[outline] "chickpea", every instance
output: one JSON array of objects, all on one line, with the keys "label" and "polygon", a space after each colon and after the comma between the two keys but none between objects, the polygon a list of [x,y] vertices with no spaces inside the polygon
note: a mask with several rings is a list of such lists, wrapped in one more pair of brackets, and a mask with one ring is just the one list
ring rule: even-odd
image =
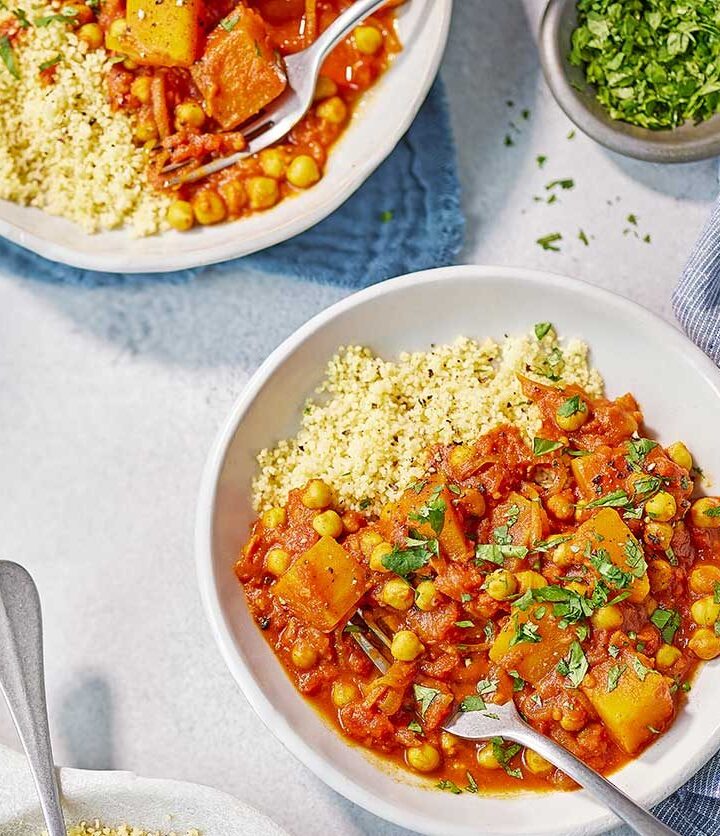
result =
[{"label": "chickpea", "polygon": [[646,599],[650,591],[650,584],[647,573],[639,578],[636,578],[631,584],[629,589],[630,593],[628,597],[628,600],[633,603],[641,603]]},{"label": "chickpea", "polygon": [[644,532],[644,540],[649,545],[658,547],[665,551],[670,547],[674,532],[673,525],[663,522],[650,522],[646,524]]},{"label": "chickpea", "polygon": [[123,67],[129,71],[134,71],[138,69],[139,65],[131,59],[127,58],[122,62]]},{"label": "chickpea", "polygon": [[688,646],[700,659],[707,660],[712,659],[720,655],[720,637],[716,636],[714,630],[705,627],[696,629],[688,642]]},{"label": "chickpea", "polygon": [[227,180],[218,187],[221,196],[227,207],[228,211],[231,216],[238,216],[247,203],[247,195],[243,183],[238,180]]},{"label": "chickpea", "polygon": [[678,441],[670,445],[666,451],[672,461],[689,471],[693,468],[693,461],[692,456],[686,446],[683,442]]},{"label": "chickpea", "polygon": [[291,652],[291,658],[294,665],[301,670],[308,670],[316,664],[318,658],[318,654],[314,647],[305,641],[299,640],[294,643]]},{"label": "chickpea", "polygon": [[334,96],[321,102],[317,107],[316,111],[319,118],[328,122],[335,124],[342,124],[347,119],[347,107],[344,101],[338,96]]},{"label": "chickpea", "polygon": [[457,472],[462,472],[466,465],[469,464],[473,457],[473,449],[467,445],[460,444],[453,447],[448,454],[448,461],[452,468]]},{"label": "chickpea", "polygon": [[713,594],[716,587],[720,582],[720,568],[711,564],[703,564],[695,567],[690,575],[689,584],[691,591],[697,594]]},{"label": "chickpea", "polygon": [[556,519],[566,521],[572,519],[575,510],[572,502],[568,497],[561,495],[556,495],[549,498],[546,504],[548,510]]},{"label": "chickpea", "polygon": [[713,626],[720,616],[720,604],[714,602],[714,596],[706,596],[692,603],[691,610],[691,614],[694,621],[701,626]]},{"label": "chickpea", "polygon": [[569,542],[564,542],[556,547],[553,552],[552,560],[555,565],[562,568],[572,565],[578,561],[576,556],[571,547]]},{"label": "chickpea", "polygon": [[437,594],[436,587],[433,581],[430,580],[420,581],[416,589],[415,598],[415,603],[418,608],[425,612],[433,611],[437,603]]},{"label": "chickpea", "polygon": [[584,728],[587,722],[587,714],[581,709],[567,707],[563,709],[560,724],[565,731],[576,732]]},{"label": "chickpea", "polygon": [[314,97],[316,102],[336,95],[338,91],[337,84],[330,78],[324,75],[320,75],[317,83]]},{"label": "chickpea", "polygon": [[500,601],[505,600],[515,594],[517,590],[517,582],[513,574],[504,569],[498,569],[488,576],[486,583],[486,591],[489,596],[495,600]]},{"label": "chickpea", "polygon": [[476,758],[480,767],[487,769],[498,769],[501,765],[496,757],[492,743],[488,743],[477,751]]},{"label": "chickpea", "polygon": [[334,705],[339,708],[343,707],[359,697],[359,691],[356,685],[352,683],[340,680],[336,680],[333,684],[331,690],[331,698]]},{"label": "chickpea", "polygon": [[363,555],[368,558],[370,557],[375,547],[384,541],[382,535],[378,532],[374,530],[367,530],[360,536],[360,547]]},{"label": "chickpea", "polygon": [[130,90],[131,94],[137,98],[142,104],[149,104],[151,97],[151,80],[149,76],[139,76],[133,80]]},{"label": "chickpea", "polygon": [[577,395],[563,402],[557,410],[555,416],[555,421],[558,427],[563,430],[568,432],[572,432],[577,430],[585,424],[589,416],[587,403]]},{"label": "chickpea", "polygon": [[666,522],[672,519],[677,510],[676,502],[673,496],[669,493],[665,491],[661,491],[645,503],[645,512],[654,520],[660,522]]},{"label": "chickpea", "polygon": [[203,225],[212,225],[223,221],[227,215],[227,211],[224,203],[218,192],[212,189],[204,189],[193,196],[192,203],[193,209],[197,222]]},{"label": "chickpea", "polygon": [[291,560],[289,553],[282,549],[278,548],[274,548],[267,552],[265,560],[266,567],[269,572],[277,577],[279,577],[285,573],[290,566]]},{"label": "chickpea", "polygon": [[539,775],[545,775],[550,773],[554,769],[553,765],[533,750],[529,749],[525,749],[523,756],[524,763],[528,770],[534,774]]},{"label": "chickpea", "polygon": [[261,517],[261,520],[264,526],[269,529],[274,529],[285,523],[286,517],[286,512],[284,508],[280,507],[274,507],[264,512]]},{"label": "chickpea", "polygon": [[118,18],[109,25],[107,38],[121,40],[126,36],[129,28],[125,18]]},{"label": "chickpea", "polygon": [[374,547],[369,560],[370,567],[373,571],[385,573],[390,571],[383,563],[384,558],[393,551],[393,546],[389,542],[381,541],[378,545]]},{"label": "chickpea", "polygon": [[180,200],[174,200],[168,208],[167,215],[167,220],[171,227],[179,231],[186,231],[192,228],[194,224],[194,215],[192,205],[188,201]]},{"label": "chickpea", "polygon": [[313,529],[322,537],[328,537],[337,538],[342,534],[343,528],[342,520],[337,512],[333,510],[327,510],[315,516],[312,522]]},{"label": "chickpea", "polygon": [[362,53],[368,55],[376,54],[383,44],[383,35],[375,26],[367,25],[361,25],[354,30],[353,37],[354,44],[357,50]]},{"label": "chickpea", "polygon": [[279,199],[279,189],[277,181],[272,178],[260,176],[247,178],[246,187],[251,208],[257,210],[268,209],[275,205]]},{"label": "chickpea", "polygon": [[328,507],[332,502],[333,497],[331,488],[323,481],[319,479],[314,479],[309,481],[301,497],[301,501],[304,506],[313,510],[319,510]]},{"label": "chickpea", "polygon": [[284,153],[279,148],[270,148],[261,152],[259,158],[260,165],[265,175],[277,179],[284,178],[287,166]]},{"label": "chickpea", "polygon": [[651,561],[648,567],[648,575],[651,588],[654,592],[666,591],[670,587],[673,577],[673,570],[669,562],[663,559],[656,559]]},{"label": "chickpea", "polygon": [[693,525],[699,528],[720,528],[720,499],[716,497],[705,497],[695,501],[691,508],[691,518]]},{"label": "chickpea", "polygon": [[134,132],[134,139],[139,143],[143,144],[157,138],[158,132],[155,123],[151,119],[147,119],[138,122],[135,127]]},{"label": "chickpea", "polygon": [[667,644],[663,644],[658,650],[655,657],[657,667],[661,670],[666,670],[673,666],[678,659],[682,656],[681,650],[672,645]]},{"label": "chickpea", "polygon": [[425,648],[415,633],[409,630],[400,630],[394,635],[391,645],[391,653],[394,658],[399,661],[411,662],[423,653]]},{"label": "chickpea", "polygon": [[381,599],[384,604],[400,611],[404,611],[408,609],[412,606],[414,599],[414,591],[410,585],[400,578],[394,578],[386,582],[381,592]]},{"label": "chickpea", "polygon": [[194,101],[188,101],[178,104],[175,110],[175,125],[178,130],[182,128],[191,128],[198,129],[202,127],[205,121],[205,114],[200,104]]},{"label": "chickpea", "polygon": [[440,764],[441,756],[437,749],[428,743],[424,743],[419,746],[407,748],[405,755],[407,764],[416,771],[425,773],[434,771]]},{"label": "chickpea", "polygon": [[441,748],[444,754],[449,757],[453,757],[458,753],[459,747],[459,739],[454,735],[448,732],[443,731],[441,734],[440,739]]},{"label": "chickpea", "polygon": [[611,604],[597,609],[592,614],[591,619],[593,626],[597,629],[610,630],[619,628],[623,622],[623,617],[622,610],[616,605]]},{"label": "chickpea", "polygon": [[519,587],[519,592],[523,594],[530,589],[537,589],[547,586],[547,580],[540,573],[533,571],[521,571],[514,574]]},{"label": "chickpea", "polygon": [[77,31],[77,37],[86,43],[91,50],[96,50],[102,47],[104,43],[104,33],[98,23],[85,23]]},{"label": "chickpea", "polygon": [[304,189],[308,188],[318,182],[321,176],[319,168],[314,158],[308,155],[299,155],[293,159],[287,171],[287,180],[295,187]]}]

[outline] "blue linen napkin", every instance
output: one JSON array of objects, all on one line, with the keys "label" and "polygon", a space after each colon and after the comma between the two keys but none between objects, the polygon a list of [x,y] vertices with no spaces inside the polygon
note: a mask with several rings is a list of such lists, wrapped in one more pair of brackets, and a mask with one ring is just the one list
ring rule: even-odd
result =
[{"label": "blue linen napkin", "polygon": [[673,295],[673,308],[676,316],[688,335],[716,364],[720,365],[720,202],[718,202],[690,258]]},{"label": "blue linen napkin", "polygon": [[[258,254],[216,265],[212,269],[241,274],[244,268],[294,276],[302,279],[334,284],[353,289],[363,287],[396,275],[427,268],[452,264],[462,245],[464,232],[464,219],[460,206],[460,189],[447,101],[442,82],[438,78],[410,129],[390,156],[353,196],[331,216],[301,235]],[[0,241],[0,264],[14,274],[47,281],[89,286],[157,281],[174,282],[185,281],[202,273],[205,268],[158,274],[128,275],[80,270],[51,262],[6,241]]]}]

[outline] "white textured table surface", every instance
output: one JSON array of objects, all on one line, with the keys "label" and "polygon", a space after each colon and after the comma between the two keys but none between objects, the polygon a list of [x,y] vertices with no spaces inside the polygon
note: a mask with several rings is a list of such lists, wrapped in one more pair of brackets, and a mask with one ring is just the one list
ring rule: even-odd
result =
[{"label": "white textured table surface", "polygon": [[[398,834],[402,832],[342,800],[289,755],[257,719],[229,676],[208,634],[195,587],[192,545],[194,503],[204,457],[219,425],[247,379],[271,349],[307,318],[344,295],[341,290],[256,274],[214,277],[211,272],[189,285],[79,290],[23,280],[0,271],[0,556],[25,563],[37,579],[44,602],[50,712],[58,762],[81,767],[131,769],[150,776],[167,776],[212,784],[260,807],[293,833]],[[713,163],[666,168],[628,161],[601,149],[583,136],[567,139],[570,125],[552,101],[540,76],[530,25],[519,0],[459,0],[443,74],[450,91],[469,229],[462,261],[544,268],[570,274],[619,292],[670,318],[669,294],[718,188]],[[573,177],[577,186],[550,206],[532,201],[550,180]],[[534,243],[539,236],[558,231],[564,235],[561,253],[545,252]],[[624,233],[629,213],[637,215],[641,235],[651,234],[651,245]],[[16,745],[9,719],[0,707],[0,742]],[[576,238],[581,227],[591,239],[589,248]],[[549,157],[541,172],[535,161],[537,154]],[[515,145],[505,147],[505,134],[512,133]]]}]

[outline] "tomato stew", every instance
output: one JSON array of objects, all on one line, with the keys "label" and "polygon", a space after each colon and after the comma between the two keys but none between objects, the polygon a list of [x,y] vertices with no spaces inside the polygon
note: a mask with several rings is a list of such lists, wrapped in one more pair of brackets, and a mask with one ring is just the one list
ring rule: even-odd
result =
[{"label": "tomato stew", "polygon": [[[511,698],[531,724],[606,775],[634,757],[669,728],[682,705],[697,663],[720,655],[720,498],[692,499],[695,473],[690,453],[680,441],[666,449],[642,434],[642,414],[633,396],[595,400],[577,387],[553,388],[522,378],[523,391],[542,411],[542,432],[529,447],[515,427],[501,426],[471,444],[431,449],[426,476],[374,519],[336,506],[331,488],[319,479],[290,494],[286,507],[269,509],[258,519],[235,567],[253,616],[300,692],[345,736],[416,771],[430,774],[440,788],[454,791],[571,788],[574,783],[535,753],[499,739],[477,744],[453,738],[439,727],[456,707],[472,712]],[[392,666],[381,677],[354,641],[350,618],[359,606],[377,620],[392,638]]]}]

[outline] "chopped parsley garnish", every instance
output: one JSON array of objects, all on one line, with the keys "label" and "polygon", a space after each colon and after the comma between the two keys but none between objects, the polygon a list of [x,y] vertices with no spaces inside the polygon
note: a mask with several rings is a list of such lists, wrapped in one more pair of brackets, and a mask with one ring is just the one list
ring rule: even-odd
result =
[{"label": "chopped parsley garnish", "polygon": [[[611,0],[578,0],[578,25],[572,35],[571,63],[584,68],[586,81],[593,86],[596,96],[611,118],[649,129],[672,129],[686,121],[699,122],[709,119],[720,110],[720,37],[716,3],[711,0],[654,0],[640,3]],[[634,215],[630,215],[627,222],[638,222]]]},{"label": "chopped parsley garnish", "polygon": [[522,691],[526,683],[526,682],[520,675],[516,670],[511,670],[507,672],[513,681],[513,692],[517,692]]},{"label": "chopped parsley garnish", "polygon": [[625,457],[628,464],[631,468],[637,470],[641,468],[642,463],[649,452],[653,449],[658,446],[656,442],[646,438],[642,438],[635,440],[631,440],[627,443],[628,447],[628,451]]},{"label": "chopped parsley garnish", "polygon": [[571,644],[567,656],[558,663],[557,668],[559,673],[567,678],[573,688],[578,688],[585,676],[589,668],[589,664],[581,646],[579,642],[575,641]]},{"label": "chopped parsley garnish", "polygon": [[362,632],[361,628],[354,624],[349,623],[344,626],[343,632],[350,634],[354,633],[360,633]]},{"label": "chopped parsley garnish", "polygon": [[554,441],[537,437],[533,437],[533,456],[541,456],[559,449],[563,448],[563,443],[559,441]]},{"label": "chopped parsley garnish", "polygon": [[77,15],[73,13],[60,13],[39,17],[34,20],[35,25],[42,28],[47,26],[54,22],[60,22],[74,24],[77,19]]},{"label": "chopped parsley garnish", "polygon": [[424,734],[423,730],[421,726],[417,720],[412,720],[408,725],[408,730],[412,731],[418,734]]},{"label": "chopped parsley garnish", "polygon": [[617,658],[621,650],[621,648],[616,645],[612,644],[607,648],[609,653],[613,658]]},{"label": "chopped parsley garnish", "polygon": [[386,210],[381,212],[379,218],[382,223],[388,223],[394,219],[394,213],[390,210]]},{"label": "chopped parsley garnish", "polygon": [[708,509],[704,511],[704,515],[710,517],[720,517],[720,505],[713,507]]},{"label": "chopped parsley garnish", "polygon": [[580,229],[578,233],[578,238],[585,246],[589,246],[589,241],[588,237],[584,231],[583,229]]},{"label": "chopped parsley garnish", "polygon": [[462,790],[452,781],[447,779],[441,779],[436,785],[437,788],[441,790],[448,791],[454,794],[461,794]]},{"label": "chopped parsley garnish", "polygon": [[0,57],[8,71],[15,79],[19,79],[20,76],[15,57],[13,47],[7,35],[3,35],[0,39]]},{"label": "chopped parsley garnish", "polygon": [[469,695],[462,700],[459,705],[459,711],[464,712],[485,711],[487,707],[483,698],[479,695]]},{"label": "chopped parsley garnish", "polygon": [[527,555],[528,551],[526,547],[512,545],[510,544],[477,544],[475,551],[476,562],[487,561],[498,565],[502,565],[506,557],[521,559]]},{"label": "chopped parsley garnish", "polygon": [[459,628],[471,628],[475,626],[471,620],[461,620],[456,622],[455,620],[454,625]]},{"label": "chopped parsley garnish", "polygon": [[464,592],[462,593],[461,594],[461,602],[466,603],[472,600],[472,595],[469,593]]},{"label": "chopped parsley garnish", "polygon": [[413,686],[414,695],[416,700],[420,705],[420,709],[419,711],[421,719],[424,719],[426,712],[434,700],[442,693],[436,689],[415,683]]},{"label": "chopped parsley garnish", "polygon": [[627,670],[627,666],[623,664],[617,664],[612,666],[608,672],[606,689],[608,693],[613,691],[617,686],[622,675]]},{"label": "chopped parsley garnish", "polygon": [[633,579],[633,575],[617,566],[612,562],[606,549],[600,549],[587,555],[588,559],[601,576],[613,587],[621,589],[629,586]]},{"label": "chopped parsley garnish", "polygon": [[522,747],[520,744],[506,742],[500,737],[494,737],[491,740],[494,757],[509,776],[518,779],[522,779],[523,775],[520,769],[510,767],[510,762],[513,757],[521,751]]},{"label": "chopped parsley garnish", "polygon": [[538,167],[542,169],[548,159],[546,155],[538,155],[536,158],[536,162],[538,166]]},{"label": "chopped parsley garnish", "polygon": [[680,614],[674,610],[666,609],[659,605],[654,611],[650,617],[651,622],[660,630],[663,640],[667,644],[671,644],[678,629],[679,629],[681,622]]},{"label": "chopped parsley garnish", "polygon": [[409,514],[409,519],[422,523],[428,523],[436,535],[440,535],[443,529],[445,520],[445,515],[447,508],[445,501],[440,496],[443,486],[439,485],[433,489],[427,502],[417,511]]},{"label": "chopped parsley garnish", "polygon": [[720,605],[720,582],[715,582],[713,590],[713,602]]},{"label": "chopped parsley garnish", "polygon": [[531,549],[532,552],[546,552],[558,546],[559,545],[572,539],[572,534],[566,535],[555,535],[543,541],[537,542]]},{"label": "chopped parsley garnish", "polygon": [[406,577],[424,567],[431,559],[439,555],[439,545],[437,539],[424,538],[412,529],[411,536],[406,539],[406,548],[400,549],[396,546],[393,551],[383,557],[382,562],[384,567],[402,577]]},{"label": "chopped parsley garnish", "polygon": [[579,395],[574,395],[563,402],[557,410],[557,416],[570,417],[575,415],[575,414],[587,412],[587,404],[581,399]]},{"label": "chopped parsley garnish", "polygon": [[47,60],[43,62],[39,65],[39,70],[44,71],[49,69],[57,65],[62,60],[62,56],[59,54],[52,58]]},{"label": "chopped parsley garnish", "polygon": [[642,548],[633,537],[624,543],[624,549],[628,566],[632,574],[638,578],[643,576],[647,569],[647,564],[644,558],[644,554]]},{"label": "chopped parsley garnish", "polygon": [[467,787],[465,788],[467,792],[474,793],[478,793],[478,785],[471,772],[467,770],[466,775],[468,783]]},{"label": "chopped parsley garnish", "polygon": [[606,495],[593,500],[585,505],[585,509],[601,507],[618,507],[623,508],[631,506],[630,500],[626,492],[622,489],[618,489]]},{"label": "chopped parsley garnish", "polygon": [[658,492],[661,488],[663,484],[663,480],[659,477],[655,476],[644,476],[634,481],[633,488],[637,496],[642,498],[643,501],[647,499],[652,495]]},{"label": "chopped parsley garnish", "polygon": [[529,621],[522,624],[518,625],[516,620],[515,627],[515,632],[510,640],[509,645],[511,647],[518,644],[525,643],[539,643],[542,639],[538,631],[538,625]]},{"label": "chopped parsley garnish", "polygon": [[476,688],[477,693],[486,697],[496,693],[498,688],[498,682],[494,679],[483,679],[478,681]]},{"label": "chopped parsley garnish", "polygon": [[561,620],[559,624],[561,628],[582,620],[592,615],[593,607],[590,601],[575,591],[571,589],[555,585],[550,585],[532,590],[533,599],[553,604],[553,615]]},{"label": "chopped parsley garnish", "polygon": [[537,339],[541,340],[549,333],[553,326],[550,322],[541,322],[535,324],[534,328],[534,332]]},{"label": "chopped parsley garnish", "polygon": [[633,656],[631,659],[631,664],[637,676],[640,681],[644,681],[646,677],[652,670],[644,665],[638,657]]},{"label": "chopped parsley garnish", "polygon": [[556,232],[541,237],[536,240],[536,243],[544,250],[558,252],[560,251],[560,247],[556,246],[556,242],[561,241],[563,237],[561,233]]}]

